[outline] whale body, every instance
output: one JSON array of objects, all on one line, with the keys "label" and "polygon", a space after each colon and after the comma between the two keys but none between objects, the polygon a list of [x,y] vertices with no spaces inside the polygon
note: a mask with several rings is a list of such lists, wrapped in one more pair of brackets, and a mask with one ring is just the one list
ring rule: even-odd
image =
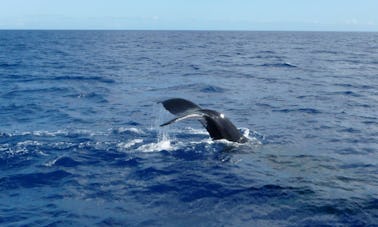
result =
[{"label": "whale body", "polygon": [[191,118],[195,118],[199,120],[206,129],[213,140],[225,139],[233,142],[244,143],[248,141],[248,140],[235,126],[225,115],[214,110],[207,109],[203,109],[199,106],[190,101],[184,99],[178,98],[173,98],[161,102],[165,109],[171,113],[177,116],[177,117],[159,126],[164,126],[186,119]]}]

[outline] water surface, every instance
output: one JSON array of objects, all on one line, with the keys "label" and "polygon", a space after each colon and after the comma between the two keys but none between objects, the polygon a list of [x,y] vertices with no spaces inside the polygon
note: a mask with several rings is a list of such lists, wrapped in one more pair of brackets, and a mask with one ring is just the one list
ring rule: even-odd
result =
[{"label": "water surface", "polygon": [[[4,226],[25,225],[124,225],[204,226],[339,225],[373,225],[378,223],[378,33],[284,32],[202,32],[160,31],[0,31],[0,224]],[[160,130],[157,125],[172,117],[155,102],[174,97],[186,98],[206,108],[221,111],[253,140],[245,145],[211,141],[206,132],[197,121],[185,121]]]}]

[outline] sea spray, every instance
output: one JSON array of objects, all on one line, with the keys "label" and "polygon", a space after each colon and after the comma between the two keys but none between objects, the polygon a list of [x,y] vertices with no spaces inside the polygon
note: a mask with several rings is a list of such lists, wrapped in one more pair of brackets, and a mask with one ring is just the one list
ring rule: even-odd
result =
[{"label": "sea spray", "polygon": [[149,152],[167,150],[173,150],[173,147],[171,143],[171,139],[169,135],[170,128],[169,126],[161,127],[160,126],[162,122],[167,119],[168,115],[167,111],[164,110],[159,103],[155,103],[152,109],[153,121],[151,124],[151,128],[149,128],[153,131],[156,131],[156,143],[152,143],[143,145],[138,148],[137,150],[145,152]]},{"label": "sea spray", "polygon": [[166,141],[170,141],[169,131],[170,127],[168,126],[164,127],[160,127],[161,123],[165,121],[163,120],[166,120],[168,114],[159,104],[155,104],[154,107],[155,122],[154,126],[157,133],[157,143],[163,143]]}]

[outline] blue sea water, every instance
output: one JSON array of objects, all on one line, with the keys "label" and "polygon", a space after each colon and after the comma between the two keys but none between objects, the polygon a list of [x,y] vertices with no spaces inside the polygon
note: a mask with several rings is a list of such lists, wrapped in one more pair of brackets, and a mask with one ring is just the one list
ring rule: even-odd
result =
[{"label": "blue sea water", "polygon": [[[284,32],[131,31],[0,31],[0,226],[108,226],[319,226],[375,226],[378,219],[378,33]],[[222,112],[232,120],[237,127],[251,138],[251,143],[241,145],[220,141],[212,142],[199,122],[190,120],[161,128],[157,126],[172,117],[156,102],[175,97],[186,98],[204,107]]]}]

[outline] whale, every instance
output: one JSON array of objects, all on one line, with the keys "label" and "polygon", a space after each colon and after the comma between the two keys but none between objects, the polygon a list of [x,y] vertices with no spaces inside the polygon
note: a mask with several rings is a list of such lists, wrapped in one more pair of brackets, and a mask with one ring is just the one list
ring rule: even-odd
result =
[{"label": "whale", "polygon": [[188,100],[180,98],[173,98],[160,102],[167,111],[176,116],[176,117],[160,125],[162,127],[187,119],[198,119],[208,132],[210,136],[213,140],[219,140],[224,139],[233,142],[242,143],[246,143],[248,140],[236,127],[224,114],[216,111],[208,109],[204,109],[192,102]]}]

